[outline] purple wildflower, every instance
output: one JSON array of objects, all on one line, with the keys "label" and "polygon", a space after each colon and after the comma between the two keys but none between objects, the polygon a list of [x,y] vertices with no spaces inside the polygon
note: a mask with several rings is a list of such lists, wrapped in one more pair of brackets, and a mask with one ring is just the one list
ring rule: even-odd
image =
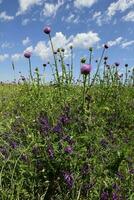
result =
[{"label": "purple wildflower", "polygon": [[39,121],[40,130],[41,132],[46,134],[47,135],[50,130],[50,125],[48,121],[48,117],[46,116],[41,116],[40,118],[39,116],[38,123]]},{"label": "purple wildflower", "polygon": [[23,162],[27,163],[28,161],[28,156],[26,154],[22,154],[20,158]]},{"label": "purple wildflower", "polygon": [[121,63],[115,62],[115,66],[118,67],[120,64]]},{"label": "purple wildflower", "polygon": [[108,144],[108,142],[104,139],[103,138],[100,142],[100,143],[103,148],[106,148]]},{"label": "purple wildflower", "polygon": [[112,194],[112,200],[119,200],[118,196],[114,191]]},{"label": "purple wildflower", "polygon": [[106,49],[108,49],[109,48],[107,44],[105,44],[104,47]]},{"label": "purple wildflower", "polygon": [[61,132],[63,131],[61,123],[59,123],[53,128],[53,132],[61,134],[59,133],[63,133]]},{"label": "purple wildflower", "polygon": [[31,52],[27,51],[25,52],[24,53],[24,57],[29,59],[31,56],[32,55]]},{"label": "purple wildflower", "polygon": [[87,175],[89,172],[89,167],[88,163],[84,163],[82,167],[81,172],[83,176]]},{"label": "purple wildflower", "polygon": [[68,154],[72,154],[73,152],[73,148],[70,146],[68,146],[64,148],[64,152]]},{"label": "purple wildflower", "polygon": [[49,145],[47,148],[47,152],[50,159],[53,159],[54,157],[54,151],[52,145]]},{"label": "purple wildflower", "polygon": [[88,75],[91,71],[91,65],[87,64],[83,64],[81,68],[81,74]]},{"label": "purple wildflower", "polygon": [[62,139],[65,141],[66,141],[71,145],[75,143],[70,136],[66,135],[64,135]]},{"label": "purple wildflower", "polygon": [[14,149],[18,148],[17,147],[17,143],[14,141],[10,141],[10,146]]},{"label": "purple wildflower", "polygon": [[70,174],[71,173],[67,171],[63,173],[63,176],[66,184],[69,189],[71,189],[73,185],[74,179],[73,181],[73,176]]},{"label": "purple wildflower", "polygon": [[6,158],[8,158],[8,153],[6,148],[4,147],[0,147],[0,153]]},{"label": "purple wildflower", "polygon": [[43,31],[45,32],[43,33],[50,34],[51,30],[52,29],[48,26],[46,27],[45,27]]},{"label": "purple wildflower", "polygon": [[100,200],[109,200],[109,195],[108,191],[104,191],[101,193]]}]

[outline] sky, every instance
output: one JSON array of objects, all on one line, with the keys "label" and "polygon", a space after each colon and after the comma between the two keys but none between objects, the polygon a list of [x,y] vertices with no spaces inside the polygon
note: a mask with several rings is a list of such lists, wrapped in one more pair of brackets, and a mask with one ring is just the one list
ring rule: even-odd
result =
[{"label": "sky", "polygon": [[[51,35],[55,50],[58,48],[65,48],[65,63],[70,63],[70,52],[69,48],[72,44],[74,51],[74,74],[76,78],[80,72],[80,58],[84,56],[88,59],[89,53],[89,47],[93,47],[92,70],[95,71],[96,67],[95,60],[101,56],[102,48],[104,44],[108,44],[109,48],[105,55],[109,57],[109,64],[116,62],[120,62],[120,71],[124,71],[124,66],[127,62],[131,70],[134,66],[134,0],[0,0],[0,81],[11,81],[14,79],[12,67],[11,63],[14,62],[17,80],[21,74],[27,77],[28,73],[28,60],[23,55],[27,50],[32,52],[31,62],[33,71],[37,66],[39,69],[41,74],[43,74],[43,64],[48,62],[53,63],[53,60],[48,35],[44,34],[43,30],[45,26],[50,26],[52,30]],[[46,75],[48,81],[52,79],[50,66],[46,66]]]}]

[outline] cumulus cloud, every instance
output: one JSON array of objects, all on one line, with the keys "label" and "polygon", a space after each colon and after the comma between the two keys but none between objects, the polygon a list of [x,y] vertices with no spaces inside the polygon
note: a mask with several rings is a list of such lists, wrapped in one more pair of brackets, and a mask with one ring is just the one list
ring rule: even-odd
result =
[{"label": "cumulus cloud", "polygon": [[90,47],[93,46],[100,41],[100,39],[97,33],[95,33],[91,31],[87,32],[89,33],[78,33],[73,39],[73,46],[78,48],[82,48],[85,49]]},{"label": "cumulus cloud", "polygon": [[6,60],[8,57],[9,59],[9,55],[7,54],[0,54],[0,62],[2,62]]},{"label": "cumulus cloud", "polygon": [[58,10],[64,3],[64,1],[62,0],[58,0],[58,3],[57,4],[49,3],[45,3],[43,11],[43,15],[48,17],[53,16],[55,16]]},{"label": "cumulus cloud", "polygon": [[108,16],[111,17],[115,15],[117,13],[115,12],[121,11],[122,12],[128,9],[129,8],[131,8],[134,4],[134,0],[118,0],[118,1],[111,3],[108,8],[107,11]]},{"label": "cumulus cloud", "polygon": [[[56,50],[61,47],[65,49],[65,57],[67,58],[69,56],[70,52],[69,48],[72,44],[74,48],[80,48],[85,49],[96,44],[100,41],[98,34],[91,31],[87,33],[81,33],[74,35],[76,36],[71,35],[71,36],[67,38],[62,32],[57,32],[53,38],[52,36],[52,40],[54,47],[55,51]],[[52,56],[50,44],[50,42],[46,43],[43,41],[39,41],[35,47],[33,51],[33,52],[43,60],[46,60],[51,58]]]},{"label": "cumulus cloud", "polygon": [[21,24],[24,26],[26,26],[30,21],[30,20],[26,18],[27,19],[23,19]]},{"label": "cumulus cloud", "polygon": [[96,0],[76,0],[74,2],[74,6],[77,8],[89,7],[88,8],[90,7],[98,1]]},{"label": "cumulus cloud", "polygon": [[129,22],[134,22],[134,11],[130,11],[127,15],[123,17],[123,20]]},{"label": "cumulus cloud", "polygon": [[5,11],[4,11],[0,13],[0,21],[10,21],[14,19],[14,16],[11,16],[7,15]]},{"label": "cumulus cloud", "polygon": [[24,46],[30,43],[30,41],[29,37],[26,37],[23,41],[22,39],[22,43]]},{"label": "cumulus cloud", "polygon": [[19,0],[19,9],[17,13],[16,12],[16,16],[23,14],[33,6],[36,5],[40,5],[42,1],[40,0]]}]

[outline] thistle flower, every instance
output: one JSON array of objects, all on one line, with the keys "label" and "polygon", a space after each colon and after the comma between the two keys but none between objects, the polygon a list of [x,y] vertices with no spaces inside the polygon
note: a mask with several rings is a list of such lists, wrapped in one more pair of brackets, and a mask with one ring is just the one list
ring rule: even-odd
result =
[{"label": "thistle flower", "polygon": [[32,55],[31,52],[27,51],[25,52],[24,53],[24,57],[29,59],[31,56]]},{"label": "thistle flower", "polygon": [[91,71],[91,65],[87,64],[83,64],[81,68],[81,74],[88,75]]},{"label": "thistle flower", "polygon": [[128,64],[125,64],[125,67],[128,67]]},{"label": "thistle flower", "polygon": [[108,58],[106,55],[104,58],[105,61],[109,59]]},{"label": "thistle flower", "polygon": [[47,65],[48,64],[43,64],[43,67],[46,67]]},{"label": "thistle flower", "polygon": [[120,64],[121,63],[115,62],[115,66],[118,67]]},{"label": "thistle flower", "polygon": [[109,200],[109,195],[108,191],[104,191],[101,193],[100,200]]},{"label": "thistle flower", "polygon": [[47,26],[48,27],[45,27],[43,31],[45,32],[43,33],[50,34],[51,30],[51,27]]},{"label": "thistle flower", "polygon": [[109,48],[107,44],[105,44],[104,47],[106,49],[108,49]]},{"label": "thistle flower", "polygon": [[90,46],[89,51],[92,52],[93,50],[92,46],[91,48]]},{"label": "thistle flower", "polygon": [[83,65],[86,61],[86,58],[82,57],[84,58],[81,58],[81,62]]}]

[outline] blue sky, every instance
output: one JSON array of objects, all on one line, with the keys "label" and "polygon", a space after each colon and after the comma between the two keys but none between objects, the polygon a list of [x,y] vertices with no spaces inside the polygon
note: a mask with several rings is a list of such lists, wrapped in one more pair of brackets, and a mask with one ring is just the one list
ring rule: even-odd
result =
[{"label": "blue sky", "polygon": [[[15,63],[16,75],[18,78],[20,72],[27,77],[28,71],[27,59],[23,58],[23,52],[28,49],[28,50],[32,51],[32,63],[33,71],[35,67],[39,67],[41,73],[43,73],[43,69],[42,64],[52,60],[50,45],[48,40],[48,36],[43,33],[43,28],[47,25],[51,26],[52,30],[51,34],[55,49],[59,47],[64,47],[66,50],[65,54],[66,56],[66,63],[69,63],[69,46],[73,44],[74,50],[74,70],[75,76],[78,76],[80,69],[79,59],[84,56],[88,57],[88,47],[94,47],[93,57],[93,61],[99,58],[102,50],[102,45],[107,42],[110,47],[106,54],[109,58],[109,64],[116,62],[120,62],[120,69],[122,72],[124,68],[124,64],[128,63],[131,69],[134,65],[134,0],[67,0],[0,0],[0,76],[0,80],[4,81],[8,80],[13,81],[13,73],[11,65],[12,59]],[[51,80],[51,71],[49,67],[46,67],[47,80]],[[96,67],[95,62],[92,62],[93,72]]]}]

